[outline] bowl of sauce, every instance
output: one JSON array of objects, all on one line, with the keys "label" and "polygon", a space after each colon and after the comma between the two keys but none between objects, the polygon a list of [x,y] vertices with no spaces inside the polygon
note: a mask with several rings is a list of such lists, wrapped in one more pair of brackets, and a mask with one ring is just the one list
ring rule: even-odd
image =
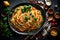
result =
[{"label": "bowl of sauce", "polygon": [[54,37],[58,36],[58,31],[56,27],[52,27],[50,30],[50,32],[49,32],[52,37]]}]

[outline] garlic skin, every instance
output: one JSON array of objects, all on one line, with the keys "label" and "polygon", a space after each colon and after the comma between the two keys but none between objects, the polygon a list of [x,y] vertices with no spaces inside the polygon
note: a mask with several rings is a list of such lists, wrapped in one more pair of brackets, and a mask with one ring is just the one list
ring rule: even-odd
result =
[{"label": "garlic skin", "polygon": [[51,5],[51,2],[46,2],[46,5],[49,6]]}]

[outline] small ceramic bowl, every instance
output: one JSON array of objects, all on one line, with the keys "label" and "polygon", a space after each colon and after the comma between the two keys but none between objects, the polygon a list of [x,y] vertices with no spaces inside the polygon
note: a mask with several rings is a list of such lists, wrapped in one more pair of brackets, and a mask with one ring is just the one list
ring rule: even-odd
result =
[{"label": "small ceramic bowl", "polygon": [[58,28],[54,27],[52,27],[49,32],[49,34],[53,37],[59,36],[58,35]]},{"label": "small ceramic bowl", "polygon": [[60,12],[56,12],[54,15],[55,18],[58,19],[60,18]]},{"label": "small ceramic bowl", "polygon": [[53,14],[54,13],[54,9],[50,8],[49,7],[48,12],[49,14]]}]

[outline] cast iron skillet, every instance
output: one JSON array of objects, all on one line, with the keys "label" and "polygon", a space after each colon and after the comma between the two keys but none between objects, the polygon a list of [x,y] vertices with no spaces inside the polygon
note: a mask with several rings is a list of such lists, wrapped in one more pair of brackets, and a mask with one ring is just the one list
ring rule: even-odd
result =
[{"label": "cast iron skillet", "polygon": [[46,20],[46,16],[44,10],[39,6],[35,4],[29,3],[21,3],[15,6],[10,10],[12,10],[19,6],[24,5],[30,5],[34,7],[39,10],[41,10],[42,16],[43,16],[43,20],[44,20],[40,28],[35,30],[36,31],[26,32],[19,32],[13,28],[10,22],[10,20],[12,16],[13,15],[9,15],[8,13],[8,19],[9,25],[12,30],[18,34],[27,35],[33,35],[38,32],[41,31],[42,28]]}]

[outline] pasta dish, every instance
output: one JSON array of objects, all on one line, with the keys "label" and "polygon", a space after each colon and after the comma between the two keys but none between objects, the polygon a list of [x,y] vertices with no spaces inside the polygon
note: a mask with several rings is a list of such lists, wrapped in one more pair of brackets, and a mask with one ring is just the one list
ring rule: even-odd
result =
[{"label": "pasta dish", "polygon": [[39,10],[34,7],[30,5],[22,5],[24,6],[20,6],[16,8],[15,7],[14,13],[13,13],[11,18],[10,21],[14,29],[15,28],[17,31],[22,32],[28,32],[32,30],[34,30],[41,27],[42,21],[43,23],[43,18],[41,14],[41,10]]}]

